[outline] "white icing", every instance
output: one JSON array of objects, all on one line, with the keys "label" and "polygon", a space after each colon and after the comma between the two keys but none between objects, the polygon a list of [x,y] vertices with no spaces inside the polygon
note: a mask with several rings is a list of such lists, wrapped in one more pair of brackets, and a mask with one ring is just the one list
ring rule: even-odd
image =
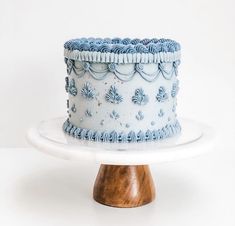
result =
[{"label": "white icing", "polygon": [[[110,132],[114,130],[117,132],[124,132],[128,133],[130,131],[139,132],[140,130],[144,131],[156,129],[160,129],[167,125],[175,122],[176,118],[175,114],[172,109],[176,99],[171,97],[172,84],[177,80],[175,73],[170,80],[168,80],[160,74],[157,79],[152,82],[146,82],[137,72],[130,81],[124,82],[117,78],[113,73],[109,72],[105,78],[101,80],[95,80],[87,71],[83,76],[79,78],[72,72],[68,79],[74,79],[78,92],[76,96],[69,95],[70,107],[75,103],[76,109],[75,113],[70,110],[71,117],[69,122],[78,127],[95,130],[101,132],[105,131]],[[111,85],[114,85],[117,89],[119,94],[123,97],[123,101],[119,104],[113,104],[105,100],[105,95],[109,90]],[[132,98],[137,88],[142,88],[145,94],[147,94],[149,99],[147,105],[137,105],[132,102]],[[89,82],[95,90],[96,96],[94,99],[90,100],[85,99],[81,94],[81,90],[85,83]],[[166,90],[169,98],[165,102],[160,103],[155,99],[160,86],[163,86]],[[128,73],[133,64],[126,64],[121,67],[123,73]],[[136,116],[141,110],[145,118],[142,120],[137,120]],[[116,119],[109,117],[113,110],[118,113],[119,117]],[[156,64],[147,64],[146,70],[152,71]],[[85,113],[87,109],[92,113],[92,117],[87,117]],[[96,65],[97,69],[101,69],[104,65],[100,63]],[[164,115],[160,118],[158,114],[162,108]],[[168,52],[166,55],[162,54],[160,55],[166,59],[169,57]],[[166,63],[166,66],[172,67],[172,63]],[[139,59],[137,53],[135,60]],[[69,58],[75,59],[70,54]],[[110,53],[114,58],[115,58],[114,54]],[[82,59],[82,54],[78,59]],[[101,55],[103,54],[100,53],[95,56]],[[98,56],[99,60],[102,56]]]}]

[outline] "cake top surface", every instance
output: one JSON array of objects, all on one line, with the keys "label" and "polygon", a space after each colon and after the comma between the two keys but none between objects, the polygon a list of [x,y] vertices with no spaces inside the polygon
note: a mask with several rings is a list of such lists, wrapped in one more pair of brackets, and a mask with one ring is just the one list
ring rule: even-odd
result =
[{"label": "cake top surface", "polygon": [[68,41],[64,43],[64,48],[70,51],[76,50],[81,51],[95,52],[108,53],[115,53],[119,54],[128,53],[151,53],[153,54],[163,52],[175,52],[180,50],[180,44],[174,40],[161,38],[160,40],[155,38],[151,39],[141,39],[135,38],[137,39],[123,38],[125,39],[117,38],[112,39],[108,38],[101,39],[103,38],[79,38],[77,39],[73,39]]}]

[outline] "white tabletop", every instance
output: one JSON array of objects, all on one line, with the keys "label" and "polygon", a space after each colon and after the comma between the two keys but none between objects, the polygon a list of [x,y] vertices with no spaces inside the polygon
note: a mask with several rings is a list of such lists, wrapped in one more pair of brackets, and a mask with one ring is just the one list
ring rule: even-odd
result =
[{"label": "white tabletop", "polygon": [[65,159],[84,161],[92,160],[99,163],[117,165],[132,165],[156,163],[182,159],[205,153],[207,151],[213,148],[214,132],[212,128],[204,124],[188,119],[181,118],[179,120],[182,127],[182,131],[179,135],[156,142],[128,143],[106,143],[81,140],[76,139],[64,133],[62,129],[63,122],[67,119],[64,118],[55,118],[43,121],[29,130],[27,136],[30,143],[39,150],[54,156]]},{"label": "white tabletop", "polygon": [[92,189],[95,177],[99,166],[89,161],[81,162],[66,161],[43,154],[32,149],[4,149],[0,150],[0,223],[1,226],[73,226],[128,226],[132,225],[139,226],[173,226],[196,226],[200,225],[215,226],[219,226],[223,225],[230,226],[235,226],[235,212],[234,208],[235,198],[235,153],[232,147],[223,149],[222,145],[212,152],[193,158],[185,160],[155,165],[151,166],[152,175],[156,185],[157,195],[157,199],[153,203],[139,208],[127,209],[120,209],[107,207],[99,204],[92,200]]}]

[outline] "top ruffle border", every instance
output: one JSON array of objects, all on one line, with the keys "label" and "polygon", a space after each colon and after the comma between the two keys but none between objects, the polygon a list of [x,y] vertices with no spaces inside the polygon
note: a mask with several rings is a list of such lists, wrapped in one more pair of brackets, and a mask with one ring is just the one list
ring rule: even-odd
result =
[{"label": "top ruffle border", "polygon": [[81,61],[87,61],[101,63],[112,63],[110,62],[119,63],[150,63],[169,62],[173,62],[180,59],[180,47],[179,43],[169,39],[131,39],[127,38],[123,39],[117,38],[112,39],[88,38],[82,38],[80,39],[75,39],[68,41],[64,44],[64,55],[66,58]]}]

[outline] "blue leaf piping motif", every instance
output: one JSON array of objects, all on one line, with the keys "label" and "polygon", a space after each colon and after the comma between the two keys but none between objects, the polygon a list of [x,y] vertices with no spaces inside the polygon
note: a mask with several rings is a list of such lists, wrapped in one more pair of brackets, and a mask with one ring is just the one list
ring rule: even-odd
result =
[{"label": "blue leaf piping motif", "polygon": [[108,93],[106,93],[105,97],[106,101],[114,104],[118,104],[122,102],[123,100],[122,96],[119,94],[118,93],[117,89],[116,87],[112,85],[109,90]]},{"label": "blue leaf piping motif", "polygon": [[164,116],[164,112],[161,108],[158,114],[159,117],[163,117]]},{"label": "blue leaf piping motif", "polygon": [[138,132],[131,131],[127,133],[122,132],[120,133],[116,132],[115,130],[111,132],[107,132],[107,131],[102,132],[94,131],[89,129],[81,128],[75,126],[68,120],[66,120],[63,125],[63,128],[64,132],[74,137],[74,138],[93,141],[105,142],[109,142],[114,143],[114,142],[121,143],[143,142],[152,141],[156,141],[171,137],[181,132],[181,127],[178,121],[177,120],[173,123],[172,124],[168,124],[164,127],[161,129],[155,130],[151,130],[143,131],[141,130]]},{"label": "blue leaf piping motif", "polygon": [[120,117],[118,113],[114,110],[110,113],[110,118],[112,118],[116,120]]},{"label": "blue leaf piping motif", "polygon": [[147,104],[148,102],[148,96],[145,94],[144,93],[143,89],[141,88],[135,90],[135,94],[136,95],[132,96],[132,101],[134,104],[143,105]]},{"label": "blue leaf piping motif", "polygon": [[177,93],[178,95],[179,87],[179,81],[177,80],[174,84],[173,82],[171,93],[171,95],[173,98],[176,97]]},{"label": "blue leaf piping motif", "polygon": [[159,102],[163,102],[167,100],[168,98],[168,94],[166,92],[165,88],[162,86],[160,86],[158,92],[156,96],[157,101]]},{"label": "blue leaf piping motif", "polygon": [[90,100],[94,99],[95,95],[95,91],[92,87],[92,85],[88,82],[86,82],[83,87],[81,91],[81,95],[85,98],[89,100]]},{"label": "blue leaf piping motif", "polygon": [[74,113],[76,113],[76,107],[74,103],[71,108],[71,111]]},{"label": "blue leaf piping motif", "polygon": [[136,114],[136,119],[139,121],[144,119],[144,115],[142,111],[138,111],[137,116]]},{"label": "blue leaf piping motif", "polygon": [[68,91],[70,95],[71,93],[72,96],[76,96],[77,94],[77,89],[75,85],[75,80],[73,79],[71,79],[69,83]]},{"label": "blue leaf piping motif", "polygon": [[85,112],[85,116],[88,117],[92,117],[94,115],[92,113],[88,108]]},{"label": "blue leaf piping motif", "polygon": [[126,128],[129,128],[130,126],[127,122],[125,125]]}]

